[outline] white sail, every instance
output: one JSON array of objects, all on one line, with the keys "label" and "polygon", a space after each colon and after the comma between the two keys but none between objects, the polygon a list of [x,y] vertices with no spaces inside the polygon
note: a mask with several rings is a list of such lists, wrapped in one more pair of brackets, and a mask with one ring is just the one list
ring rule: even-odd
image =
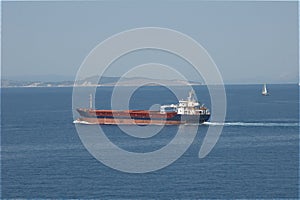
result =
[{"label": "white sail", "polygon": [[268,93],[267,88],[265,83],[262,90],[262,95],[268,95]]}]

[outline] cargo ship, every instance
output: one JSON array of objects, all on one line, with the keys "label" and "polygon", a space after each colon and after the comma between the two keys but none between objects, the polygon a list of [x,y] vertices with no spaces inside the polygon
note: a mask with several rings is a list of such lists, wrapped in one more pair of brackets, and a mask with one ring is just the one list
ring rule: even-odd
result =
[{"label": "cargo ship", "polygon": [[100,110],[92,109],[91,96],[90,99],[90,108],[78,108],[77,111],[81,117],[73,122],[75,123],[92,124],[125,124],[130,125],[134,124],[139,125],[167,125],[190,124],[200,124],[204,122],[209,120],[210,116],[210,112],[208,108],[196,101],[194,91],[190,91],[187,100],[181,100],[176,104],[164,105],[160,106],[160,110],[155,111],[141,110]]}]

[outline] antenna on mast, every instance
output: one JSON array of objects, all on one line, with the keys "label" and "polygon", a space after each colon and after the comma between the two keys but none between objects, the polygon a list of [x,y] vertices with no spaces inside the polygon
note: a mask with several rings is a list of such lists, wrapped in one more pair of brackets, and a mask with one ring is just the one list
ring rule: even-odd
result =
[{"label": "antenna on mast", "polygon": [[91,110],[93,105],[92,98],[92,94],[90,94],[89,102],[89,106]]},{"label": "antenna on mast", "polygon": [[195,100],[194,95],[195,97],[195,93],[193,89],[191,89],[189,93],[188,100],[189,101],[194,101]]}]

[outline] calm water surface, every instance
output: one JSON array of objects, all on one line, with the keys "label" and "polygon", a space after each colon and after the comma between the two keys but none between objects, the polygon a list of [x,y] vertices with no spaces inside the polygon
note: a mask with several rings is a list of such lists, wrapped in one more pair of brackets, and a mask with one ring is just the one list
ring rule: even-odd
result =
[{"label": "calm water surface", "polygon": [[[79,138],[73,123],[72,108],[72,88],[18,88],[2,89],[1,94],[2,101],[1,114],[1,186],[2,198],[158,198],[295,198],[299,198],[299,85],[269,85],[270,96],[265,97],[260,94],[261,85],[234,85],[226,87],[227,97],[227,115],[222,134],[217,144],[207,157],[203,159],[198,159],[198,153],[207,129],[209,125],[201,125],[193,143],[183,156],[168,167],[154,172],[143,174],[129,174],[110,169],[92,157],[84,147]],[[116,144],[124,149],[135,152],[146,152],[161,148],[172,139],[178,127],[174,126],[166,126],[157,136],[147,139],[135,139],[125,134],[115,126],[104,126],[105,133]],[[162,104],[176,102],[174,95],[164,87],[145,87],[138,90],[133,96],[130,102],[131,109],[147,109],[155,103]],[[97,90],[96,108],[109,108],[112,88],[106,87]],[[210,108],[210,102],[209,95],[205,86],[195,88],[199,99]],[[219,125],[211,121],[210,125]]]}]

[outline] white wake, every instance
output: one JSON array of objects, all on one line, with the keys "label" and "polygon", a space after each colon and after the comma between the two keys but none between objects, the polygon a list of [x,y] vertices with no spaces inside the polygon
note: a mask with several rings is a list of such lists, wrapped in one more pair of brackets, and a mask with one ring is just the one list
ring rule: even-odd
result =
[{"label": "white wake", "polygon": [[206,122],[202,123],[205,125],[218,126],[245,126],[262,127],[294,127],[299,126],[299,123],[286,123],[268,122]]},{"label": "white wake", "polygon": [[74,120],[73,123],[76,124],[90,124],[88,125],[92,124],[94,124],[86,121],[78,120]]}]

